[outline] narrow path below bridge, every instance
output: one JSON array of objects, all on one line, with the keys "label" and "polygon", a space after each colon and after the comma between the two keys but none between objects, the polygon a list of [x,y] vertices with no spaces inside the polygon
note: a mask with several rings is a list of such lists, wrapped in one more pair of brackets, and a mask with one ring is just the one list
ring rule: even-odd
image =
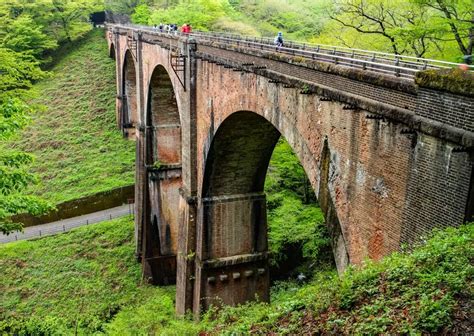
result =
[{"label": "narrow path below bridge", "polygon": [[45,224],[34,226],[24,228],[24,232],[15,232],[8,235],[0,234],[0,243],[5,243],[20,240],[30,239],[40,237],[47,236],[69,231],[74,228],[82,226],[96,223],[128,215],[133,214],[134,210],[134,204],[126,204],[120,206],[92,213]]}]

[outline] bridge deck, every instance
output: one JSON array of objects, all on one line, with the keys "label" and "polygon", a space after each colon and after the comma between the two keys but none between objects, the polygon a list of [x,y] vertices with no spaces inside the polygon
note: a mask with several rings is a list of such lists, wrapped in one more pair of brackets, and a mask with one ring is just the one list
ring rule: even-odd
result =
[{"label": "bridge deck", "polygon": [[[447,69],[460,66],[456,63],[410,56],[394,54],[328,45],[303,43],[292,41],[286,41],[284,47],[279,48],[278,52],[291,55],[365,70],[369,70],[393,76],[411,79],[413,79],[416,73],[423,70],[434,69]],[[173,37],[176,36],[191,36],[198,41],[213,41],[240,46],[244,46],[251,49],[271,51],[277,51],[272,39],[267,37],[261,37],[243,36],[234,34],[213,32],[195,32],[188,34],[184,34],[180,32],[173,34],[161,32],[157,29],[149,26],[135,25],[116,25],[114,24],[110,26],[133,31],[144,31],[161,36]],[[470,66],[470,70],[474,70],[474,66]]]}]

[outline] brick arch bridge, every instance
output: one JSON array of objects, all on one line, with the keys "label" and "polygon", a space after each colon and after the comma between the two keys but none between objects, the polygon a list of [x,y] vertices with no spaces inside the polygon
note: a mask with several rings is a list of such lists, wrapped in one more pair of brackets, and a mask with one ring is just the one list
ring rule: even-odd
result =
[{"label": "brick arch bridge", "polygon": [[426,81],[415,84],[413,74],[434,64],[395,57],[393,64],[384,53],[368,57],[344,51],[325,52],[322,48],[297,45],[277,52],[264,41],[198,34],[185,36],[171,36],[141,27],[109,25],[107,35],[111,55],[116,61],[117,93],[117,121],[126,136],[136,138],[137,148],[136,173],[136,228],[137,256],[143,266],[144,277],[154,284],[177,283],[176,308],[181,315],[190,308],[196,315],[211,304],[238,304],[258,297],[267,301],[269,293],[266,209],[263,185],[271,153],[280,135],[287,140],[300,160],[323,210],[330,233],[337,267],[340,271],[349,263],[359,263],[366,257],[377,259],[397,249],[403,244],[412,244],[433,228],[460,224],[473,218],[474,97],[472,89],[449,90]]}]

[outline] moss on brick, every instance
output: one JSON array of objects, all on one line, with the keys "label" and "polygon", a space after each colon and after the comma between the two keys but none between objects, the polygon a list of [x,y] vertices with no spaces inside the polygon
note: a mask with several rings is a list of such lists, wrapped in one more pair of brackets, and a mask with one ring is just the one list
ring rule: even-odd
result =
[{"label": "moss on brick", "polygon": [[457,69],[428,70],[416,73],[415,83],[421,87],[425,87],[433,89],[441,90],[464,95],[474,97],[474,72],[466,71],[456,68]]}]

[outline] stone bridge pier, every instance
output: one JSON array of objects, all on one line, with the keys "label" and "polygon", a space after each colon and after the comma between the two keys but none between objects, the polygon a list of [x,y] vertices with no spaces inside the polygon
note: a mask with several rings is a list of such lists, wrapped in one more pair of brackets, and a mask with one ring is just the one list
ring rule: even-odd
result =
[{"label": "stone bridge pier", "polygon": [[179,315],[191,309],[197,316],[212,305],[237,304],[252,300],[269,301],[269,284],[267,220],[264,184],[271,155],[279,138],[284,136],[300,161],[324,213],[338,270],[342,271],[348,264],[359,264],[366,258],[378,259],[400,248],[402,244],[412,245],[434,228],[459,225],[473,219],[474,203],[473,177],[474,145],[474,91],[459,86],[440,84],[454,80],[430,81],[422,78],[441,76],[435,72],[411,79],[344,66],[254,47],[249,43],[213,41],[199,36],[173,36],[141,28],[115,25],[108,27],[107,36],[111,54],[117,63],[117,120],[125,135],[136,140],[136,255],[142,266],[144,278],[154,284],[176,284],[176,310]]}]

